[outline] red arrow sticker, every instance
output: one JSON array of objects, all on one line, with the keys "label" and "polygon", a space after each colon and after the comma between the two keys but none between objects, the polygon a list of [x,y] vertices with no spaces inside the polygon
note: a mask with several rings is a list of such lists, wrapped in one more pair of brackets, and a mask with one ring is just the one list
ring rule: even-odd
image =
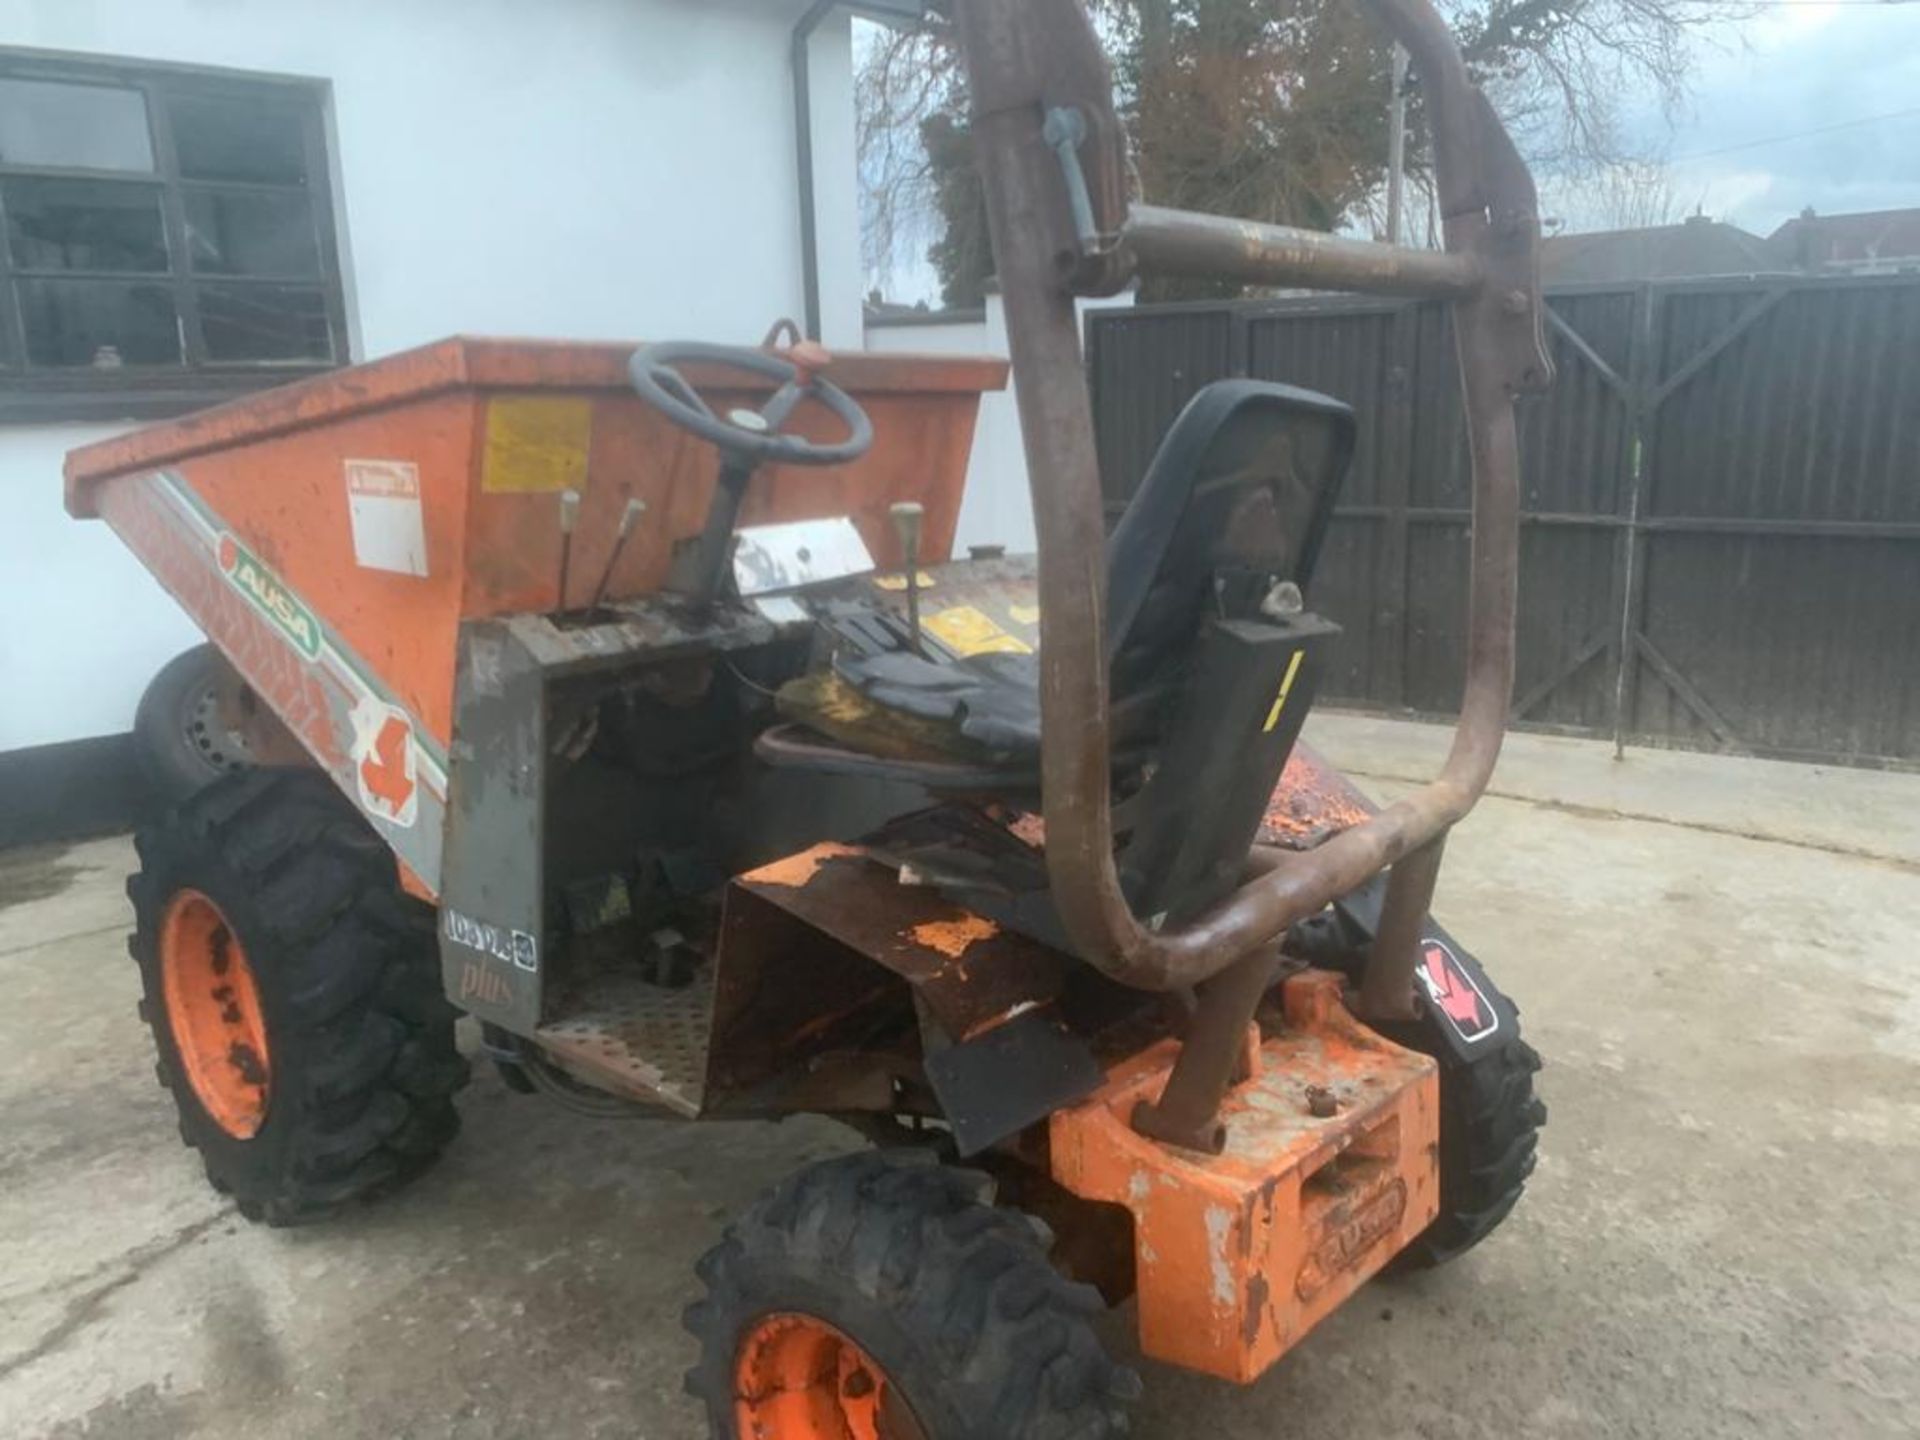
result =
[{"label": "red arrow sticker", "polygon": [[1427,939],[1416,973],[1432,1005],[1441,1012],[1464,1041],[1472,1043],[1494,1033],[1498,1027],[1498,1017],[1491,1003],[1444,942]]},{"label": "red arrow sticker", "polygon": [[418,794],[411,718],[404,711],[366,699],[354,711],[355,746],[352,755],[360,803],[373,817],[401,826],[411,826],[416,819]]}]

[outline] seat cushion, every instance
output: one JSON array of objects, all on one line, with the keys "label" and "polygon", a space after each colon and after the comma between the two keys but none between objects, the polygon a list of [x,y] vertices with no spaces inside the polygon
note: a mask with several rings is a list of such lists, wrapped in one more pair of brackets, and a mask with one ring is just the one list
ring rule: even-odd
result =
[{"label": "seat cushion", "polygon": [[[1110,696],[1114,757],[1154,740],[1167,693],[1176,689],[1205,618],[1254,618],[1281,580],[1306,586],[1355,440],[1352,411],[1326,397],[1265,382],[1233,380],[1206,385],[1175,420],[1108,546]],[[924,619],[920,636],[911,635],[899,610],[905,577],[874,577],[886,595],[824,606],[820,619],[833,641],[832,685],[808,676],[781,692],[784,713],[850,747],[894,759],[945,757],[975,763],[1031,765],[1041,745],[1034,562],[998,560],[942,567],[915,583]]]},{"label": "seat cushion", "polygon": [[875,705],[931,723],[942,736],[952,737],[953,753],[968,752],[971,758],[1027,759],[1038,752],[1041,732],[1038,690],[1038,657],[1034,654],[988,652],[942,661],[928,660],[907,650],[859,657],[840,654],[833,664],[837,675]]},{"label": "seat cushion", "polygon": [[863,656],[842,653],[830,668],[812,671],[783,685],[776,700],[781,714],[862,753],[897,760],[943,758],[993,765],[1027,766],[1038,752],[1040,730],[1034,656],[1004,655],[928,660],[906,651]]}]

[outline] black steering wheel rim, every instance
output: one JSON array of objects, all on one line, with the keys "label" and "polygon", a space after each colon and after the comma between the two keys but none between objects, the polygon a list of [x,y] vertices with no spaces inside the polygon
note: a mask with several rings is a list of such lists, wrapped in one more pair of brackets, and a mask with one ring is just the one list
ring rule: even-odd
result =
[{"label": "black steering wheel rim", "polygon": [[[631,356],[628,376],[637,395],[675,424],[747,464],[775,463],[808,466],[828,466],[848,463],[866,453],[873,440],[872,422],[858,402],[830,381],[805,374],[799,365],[777,353],[759,349],[686,341],[644,345]],[[688,362],[729,369],[776,383],[775,395],[755,415],[767,425],[763,430],[752,429],[712,412],[676,367]],[[805,398],[813,398],[848,427],[848,435],[836,443],[818,443],[780,428],[792,411]]]}]

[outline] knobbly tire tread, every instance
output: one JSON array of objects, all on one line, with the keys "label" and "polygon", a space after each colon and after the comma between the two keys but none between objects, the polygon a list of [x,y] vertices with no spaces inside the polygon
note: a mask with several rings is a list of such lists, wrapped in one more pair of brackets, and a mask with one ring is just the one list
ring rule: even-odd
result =
[{"label": "knobbly tire tread", "polygon": [[1097,1290],[1064,1279],[1046,1259],[1047,1232],[1041,1222],[991,1205],[992,1180],[910,1152],[869,1152],[817,1163],[782,1182],[735,1221],[696,1267],[707,1296],[687,1309],[683,1322],[700,1344],[700,1359],[686,1377],[686,1389],[706,1405],[713,1436],[739,1440],[732,1406],[736,1352],[746,1327],[767,1313],[795,1309],[833,1323],[869,1353],[904,1395],[931,1440],[1103,1440],[1127,1434],[1127,1406],[1141,1390],[1138,1377],[1108,1356],[1089,1320],[1105,1308]]},{"label": "knobbly tire tread", "polygon": [[[200,1152],[212,1187],[231,1196],[244,1216],[274,1225],[302,1224],[404,1185],[429,1168],[460,1128],[453,1098],[470,1073],[454,1042],[455,1010],[441,991],[432,910],[402,891],[392,854],[321,772],[304,769],[253,769],[224,777],[187,798],[135,835],[142,868],[127,881],[137,924],[127,944],[142,976],[141,1016],[154,1035],[159,1082],[176,1100],[183,1142]],[[201,889],[221,906],[253,969],[266,1021],[271,1076],[265,1121],[252,1140],[235,1140],[207,1115],[181,1067],[168,1023],[157,959],[157,930],[168,899],[182,885]]]},{"label": "knobbly tire tread", "polygon": [[1430,1226],[1388,1265],[1396,1273],[1431,1268],[1457,1258],[1491,1234],[1515,1207],[1535,1166],[1538,1135],[1547,1120],[1546,1106],[1534,1093],[1533,1077],[1541,1067],[1540,1055],[1519,1035],[1517,1011],[1514,1031],[1506,1040],[1463,1062],[1445,1042],[1415,1027],[1380,1027],[1391,1040],[1436,1057],[1441,1069],[1440,1212]]}]

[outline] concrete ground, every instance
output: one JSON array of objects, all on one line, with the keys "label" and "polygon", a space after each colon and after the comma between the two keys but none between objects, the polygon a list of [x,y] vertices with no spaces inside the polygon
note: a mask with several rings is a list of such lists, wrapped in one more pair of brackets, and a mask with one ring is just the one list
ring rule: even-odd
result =
[{"label": "concrete ground", "polygon": [[[1369,1287],[1252,1390],[1238,1391],[1148,1365],[1140,1437],[1242,1437],[1914,1436],[1920,1426],[1920,778],[1647,752],[1517,736],[1488,801],[1452,842],[1439,911],[1524,1006],[1552,1116],[1529,1197],[1497,1237],[1446,1271]],[[318,1229],[277,1233],[245,1224],[205,1184],[156,1085],[122,941],[130,845],[119,839],[0,856],[0,1436],[103,1440],[498,1437],[698,1437],[703,1425],[679,1385],[692,1350],[678,1325],[695,1258],[756,1191],[846,1141],[825,1123],[733,1127],[590,1121],[549,1110],[481,1073],[463,1102],[467,1129],[443,1165],[411,1192]],[[1338,717],[1315,725],[1322,746],[1388,793],[1427,770],[1445,736],[1422,727]],[[1112,1340],[1130,1352],[1125,1313]]]}]

